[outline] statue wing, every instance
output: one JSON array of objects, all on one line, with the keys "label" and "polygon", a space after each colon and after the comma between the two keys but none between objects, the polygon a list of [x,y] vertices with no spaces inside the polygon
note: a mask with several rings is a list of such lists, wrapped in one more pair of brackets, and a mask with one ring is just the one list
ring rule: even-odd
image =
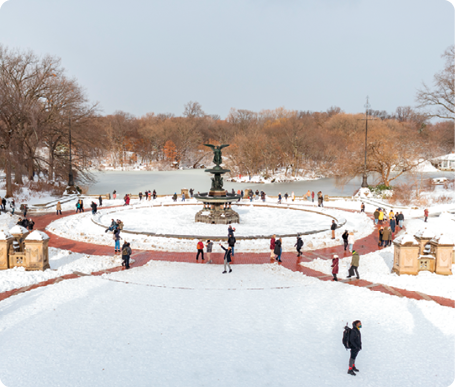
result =
[{"label": "statue wing", "polygon": [[225,144],[223,145],[222,145],[218,148],[221,149],[222,149],[229,146],[231,144]]},{"label": "statue wing", "polygon": [[203,145],[211,148],[213,149],[211,150],[215,149],[215,146],[211,144],[205,144]]}]

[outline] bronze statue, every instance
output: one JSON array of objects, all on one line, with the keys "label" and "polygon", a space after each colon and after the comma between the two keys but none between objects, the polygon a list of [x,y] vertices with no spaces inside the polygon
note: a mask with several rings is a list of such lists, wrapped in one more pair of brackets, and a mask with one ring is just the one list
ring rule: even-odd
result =
[{"label": "bronze statue", "polygon": [[203,144],[206,146],[212,148],[214,155],[213,161],[216,166],[220,166],[220,165],[222,162],[222,156],[221,149],[222,149],[229,146],[229,144],[222,145],[218,146],[210,144]]}]

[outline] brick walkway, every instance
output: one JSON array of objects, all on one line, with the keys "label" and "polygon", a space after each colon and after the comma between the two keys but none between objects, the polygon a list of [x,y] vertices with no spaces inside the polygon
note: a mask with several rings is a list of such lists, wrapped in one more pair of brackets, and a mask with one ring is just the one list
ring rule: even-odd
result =
[{"label": "brick walkway", "polygon": [[[300,265],[301,262],[309,262],[317,258],[330,259],[334,253],[338,254],[340,258],[349,256],[350,252],[345,252],[342,245],[310,251],[304,252],[302,257],[297,258],[295,253],[282,253],[282,265],[290,270],[300,272],[308,276],[316,278],[322,281],[331,281],[333,276]],[[371,291],[377,291],[395,296],[419,300],[433,301],[443,306],[455,308],[455,301],[446,298],[426,295],[420,292],[401,289],[382,284],[372,283],[365,280],[345,280],[339,279],[343,284],[367,288]],[[80,242],[57,236],[47,231],[46,232],[51,238],[48,246],[91,255],[113,255],[113,247]],[[142,266],[152,260],[163,260],[167,261],[195,263],[195,253],[188,253],[135,250],[132,256],[135,262],[131,266],[135,267]],[[67,279],[72,279],[87,275],[82,273],[74,273],[22,288],[0,293],[0,301],[17,294],[37,288],[57,283]],[[233,264],[263,264],[272,262],[269,253],[237,253],[233,259]],[[366,254],[378,250],[378,239],[376,231],[368,236],[355,242],[355,246],[360,255]],[[46,226],[55,220],[61,217],[53,214],[34,216],[35,228],[44,231]],[[214,264],[223,264],[223,253],[212,253],[211,257]],[[98,276],[106,273],[120,271],[123,267],[117,267],[104,271],[94,272],[89,275]],[[65,211],[62,216],[74,215],[74,211]],[[349,211],[345,209],[337,208],[338,210]]]}]

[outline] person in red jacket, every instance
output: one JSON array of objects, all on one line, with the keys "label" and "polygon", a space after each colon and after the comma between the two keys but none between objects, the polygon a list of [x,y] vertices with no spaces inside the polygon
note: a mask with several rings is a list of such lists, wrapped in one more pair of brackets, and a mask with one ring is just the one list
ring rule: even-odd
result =
[{"label": "person in red jacket", "polygon": [[202,260],[204,260],[204,255],[203,248],[204,250],[204,245],[202,241],[199,241],[197,244],[197,254],[196,259],[198,262],[199,255],[202,255]]},{"label": "person in red jacket", "polygon": [[424,214],[425,220],[424,220],[426,223],[429,215],[429,210],[427,209],[424,210]]},{"label": "person in red jacket", "polygon": [[338,281],[337,276],[337,275],[339,271],[339,259],[338,255],[333,255],[332,264],[331,266],[332,268],[333,281]]},{"label": "person in red jacket", "polygon": [[271,253],[270,258],[273,259],[275,258],[274,250],[275,248],[275,241],[276,235],[273,235],[270,241],[270,249]]}]

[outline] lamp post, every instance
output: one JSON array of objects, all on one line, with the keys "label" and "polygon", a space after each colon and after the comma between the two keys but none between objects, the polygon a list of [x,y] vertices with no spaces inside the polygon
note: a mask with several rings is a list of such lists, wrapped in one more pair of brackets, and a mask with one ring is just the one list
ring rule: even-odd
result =
[{"label": "lamp post", "polygon": [[68,185],[69,187],[73,187],[74,186],[74,182],[72,166],[72,148],[71,129],[71,118],[69,118],[69,176]]},{"label": "lamp post", "polygon": [[367,100],[365,105],[364,106],[366,109],[366,115],[365,142],[365,146],[364,165],[364,169],[362,182],[361,186],[362,188],[366,188],[368,187],[367,178],[367,148],[368,128],[368,112],[371,106],[368,101],[369,99],[367,95]]}]

